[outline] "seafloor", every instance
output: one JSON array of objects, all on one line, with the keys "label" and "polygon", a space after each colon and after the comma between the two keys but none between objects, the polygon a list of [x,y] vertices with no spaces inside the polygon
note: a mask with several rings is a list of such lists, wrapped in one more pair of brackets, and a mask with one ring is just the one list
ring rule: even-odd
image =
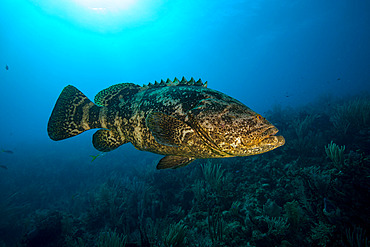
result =
[{"label": "seafloor", "polygon": [[225,159],[199,160],[184,168],[173,170],[156,171],[155,166],[160,157],[137,151],[138,157],[130,160],[102,156],[92,162],[89,156],[68,157],[63,161],[49,159],[44,161],[41,149],[37,161],[32,157],[28,166],[39,167],[31,171],[25,168],[7,180],[7,173],[16,168],[9,166],[8,170],[2,169],[0,193],[2,199],[0,205],[0,246],[167,246],[274,246],[369,246],[370,218],[370,98],[366,95],[339,99],[331,97],[322,97],[315,102],[299,108],[275,107],[263,116],[279,128],[286,141],[286,145],[273,151],[257,156]]}]

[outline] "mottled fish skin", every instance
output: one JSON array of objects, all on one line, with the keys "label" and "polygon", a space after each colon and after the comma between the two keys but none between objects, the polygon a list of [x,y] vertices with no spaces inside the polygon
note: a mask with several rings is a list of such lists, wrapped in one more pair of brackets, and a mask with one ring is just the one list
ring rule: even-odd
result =
[{"label": "mottled fish skin", "polygon": [[[93,141],[95,147],[102,152],[110,151],[130,141],[137,149],[179,158],[163,159],[163,168],[174,168],[185,165],[196,159],[203,158],[217,158],[253,155],[263,153],[284,145],[285,141],[282,136],[274,136],[279,131],[265,119],[240,102],[220,92],[207,88],[200,80],[196,83],[193,79],[188,82],[184,79],[180,82],[175,78],[174,82],[169,81],[141,87],[134,84],[120,84],[113,86],[111,90],[104,90],[96,96],[95,102],[99,107],[89,102],[78,93],[79,100],[75,107],[60,105],[67,104],[68,100],[59,98],[50,118],[48,128],[49,136],[54,140],[64,139],[77,134],[89,128],[103,128],[94,134]],[[63,126],[68,126],[70,134],[63,133]],[[63,115],[70,120],[68,124],[62,121]],[[80,112],[81,117],[70,116],[76,112]],[[77,131],[73,132],[69,126],[76,126]],[[63,96],[63,91],[60,98],[67,98],[72,96]],[[68,108],[68,113],[62,112],[64,108]],[[170,162],[177,162],[177,165]],[[59,134],[54,134],[57,130]]]},{"label": "mottled fish skin", "polygon": [[[189,118],[188,113],[202,100],[207,97],[214,97],[227,96],[219,94],[213,90],[197,86],[178,86],[176,87],[168,87],[148,89],[135,95],[133,107],[133,115],[131,119],[130,129],[128,135],[132,144],[138,149],[166,155],[171,155],[188,156],[198,158],[207,158],[216,157],[217,155],[203,140],[189,124]],[[189,129],[181,129],[179,134],[181,143],[177,146],[171,145],[163,145],[159,144],[154,137],[146,122],[148,116],[155,112],[159,112],[175,118],[189,125]]]}]

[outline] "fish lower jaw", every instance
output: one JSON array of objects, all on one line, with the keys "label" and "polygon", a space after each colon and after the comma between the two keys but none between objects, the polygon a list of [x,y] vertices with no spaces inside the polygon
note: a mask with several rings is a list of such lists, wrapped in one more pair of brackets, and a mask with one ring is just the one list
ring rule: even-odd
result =
[{"label": "fish lower jaw", "polygon": [[275,136],[277,139],[278,147],[283,146],[285,143],[285,138],[282,136]]},{"label": "fish lower jaw", "polygon": [[282,146],[285,144],[285,138],[283,136],[279,136],[271,135],[263,139],[260,143],[261,146],[273,146],[275,148]]}]

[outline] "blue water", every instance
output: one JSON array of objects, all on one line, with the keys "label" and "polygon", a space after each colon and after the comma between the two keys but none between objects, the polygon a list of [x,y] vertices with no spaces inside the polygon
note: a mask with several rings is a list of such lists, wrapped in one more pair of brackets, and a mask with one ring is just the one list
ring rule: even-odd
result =
[{"label": "blue water", "polygon": [[[226,93],[242,102],[256,111],[262,113],[276,103],[286,105],[297,105],[306,103],[322,94],[343,95],[369,91],[370,39],[370,18],[368,14],[370,7],[368,1],[277,1],[195,1],[161,1],[150,18],[143,22],[131,23],[121,26],[117,25],[102,31],[87,23],[78,23],[61,10],[49,11],[31,1],[6,0],[2,3],[0,20],[1,44],[0,48],[1,80],[0,101],[2,118],[0,134],[4,145],[15,147],[20,142],[36,140],[50,144],[45,129],[46,123],[55,101],[63,87],[69,84],[75,85],[91,99],[102,89],[119,82],[132,82],[140,85],[157,80],[185,76],[209,82],[209,87]],[[9,70],[4,69],[7,63]]]},{"label": "blue water", "polygon": [[[22,189],[22,180],[25,187],[39,178],[61,181],[54,189],[65,196],[69,190],[62,185],[68,183],[68,177],[78,180],[73,173],[99,177],[95,170],[97,165],[103,175],[127,161],[138,161],[137,166],[154,165],[160,156],[137,151],[129,143],[108,155],[112,158],[111,164],[104,163],[105,156],[100,158],[91,166],[89,155],[99,154],[91,145],[91,137],[94,131],[89,131],[77,137],[60,142],[51,141],[47,135],[46,126],[53,107],[63,87],[70,84],[75,86],[91,99],[101,90],[119,82],[130,82],[142,85],[157,80],[178,77],[201,79],[208,82],[208,87],[228,94],[263,115],[275,105],[294,108],[308,104],[323,96],[329,95],[338,97],[370,93],[370,1],[336,0],[323,1],[309,0],[276,1],[270,0],[245,1],[241,0],[225,1],[182,0],[170,1],[134,1],[126,8],[122,6],[115,12],[99,9],[100,5],[87,4],[82,5],[72,1],[52,5],[52,1],[2,0],[0,8],[0,149],[11,150],[14,154],[0,153],[0,164],[7,166],[8,170],[0,169],[2,195],[8,196]],[[31,200],[33,210],[42,209],[44,205],[35,206]],[[55,201],[60,195],[55,191]],[[81,160],[87,162],[79,167]]]}]

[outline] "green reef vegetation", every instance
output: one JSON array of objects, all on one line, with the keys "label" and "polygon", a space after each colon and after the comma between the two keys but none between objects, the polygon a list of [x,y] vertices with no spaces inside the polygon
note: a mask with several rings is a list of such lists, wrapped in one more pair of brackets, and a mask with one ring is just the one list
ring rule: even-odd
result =
[{"label": "green reef vegetation", "polygon": [[[286,141],[285,146],[261,155],[235,158],[199,160],[182,169],[156,171],[155,166],[160,156],[138,152],[137,157],[128,159],[122,150],[115,151],[114,155],[107,154],[91,163],[91,153],[81,152],[80,156],[67,157],[57,162],[50,155],[47,159],[40,155],[29,159],[30,165],[17,172],[11,180],[6,177],[16,168],[1,170],[0,237],[0,246],[22,246],[26,247],[45,246],[133,247],[137,246],[172,247],[183,246],[206,247],[227,246],[244,247],[335,246],[364,247],[370,244],[370,97],[365,96],[340,99],[325,96],[310,104],[296,108],[276,106],[264,116],[280,130]],[[26,169],[36,163],[40,169]]]}]

